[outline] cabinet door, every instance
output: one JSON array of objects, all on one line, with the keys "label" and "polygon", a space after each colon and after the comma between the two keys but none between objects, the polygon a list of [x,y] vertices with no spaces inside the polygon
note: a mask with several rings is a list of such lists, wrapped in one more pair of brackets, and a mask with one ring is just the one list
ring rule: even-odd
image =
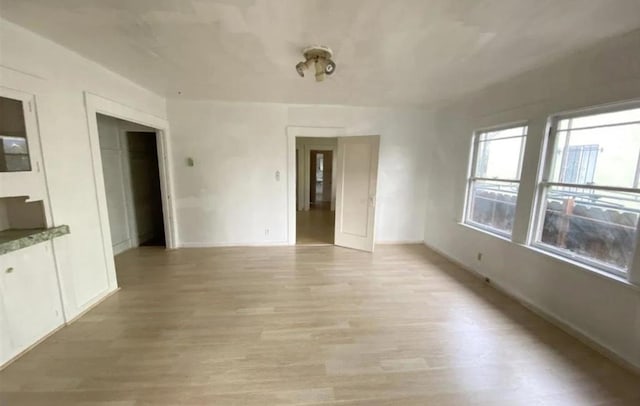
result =
[{"label": "cabinet door", "polygon": [[55,265],[51,247],[51,241],[42,243],[0,256],[0,295],[3,309],[0,310],[2,321],[8,331],[2,333],[2,340],[9,339],[10,346],[3,342],[0,363],[5,362],[45,336],[64,322],[62,313],[62,309],[56,275]]},{"label": "cabinet door", "polygon": [[40,163],[41,153],[35,109],[35,100],[33,95],[0,86],[0,196],[28,196],[30,200],[40,200],[44,199],[45,188],[44,179]]}]

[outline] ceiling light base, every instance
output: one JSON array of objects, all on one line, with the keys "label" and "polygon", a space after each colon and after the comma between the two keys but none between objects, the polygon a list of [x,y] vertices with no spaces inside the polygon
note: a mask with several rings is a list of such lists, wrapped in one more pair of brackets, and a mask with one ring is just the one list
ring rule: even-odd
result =
[{"label": "ceiling light base", "polygon": [[333,53],[331,49],[325,46],[312,46],[306,48],[302,51],[305,59],[315,59],[319,58],[328,59],[332,59]]}]

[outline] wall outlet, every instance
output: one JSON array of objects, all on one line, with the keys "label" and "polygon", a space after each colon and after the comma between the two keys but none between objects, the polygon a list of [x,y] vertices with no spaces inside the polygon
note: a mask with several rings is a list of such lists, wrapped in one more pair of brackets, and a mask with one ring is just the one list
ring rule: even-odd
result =
[{"label": "wall outlet", "polygon": [[477,255],[477,260],[480,261],[482,260],[483,254],[479,252]]}]

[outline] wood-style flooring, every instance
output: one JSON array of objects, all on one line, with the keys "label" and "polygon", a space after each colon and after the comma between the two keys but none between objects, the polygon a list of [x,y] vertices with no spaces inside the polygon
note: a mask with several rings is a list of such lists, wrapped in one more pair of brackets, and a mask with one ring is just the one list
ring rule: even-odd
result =
[{"label": "wood-style flooring", "polygon": [[296,211],[296,244],[301,245],[325,245],[334,243],[335,223],[335,212],[330,210],[329,204],[325,206],[313,207],[308,211]]},{"label": "wood-style flooring", "polygon": [[0,405],[101,405],[118,406],[161,405],[612,405],[640,405],[640,379],[535,315],[475,277],[422,246],[378,246],[374,255],[332,246],[312,247],[229,248],[165,250],[150,247],[131,250],[116,258],[120,291],[0,372]]}]

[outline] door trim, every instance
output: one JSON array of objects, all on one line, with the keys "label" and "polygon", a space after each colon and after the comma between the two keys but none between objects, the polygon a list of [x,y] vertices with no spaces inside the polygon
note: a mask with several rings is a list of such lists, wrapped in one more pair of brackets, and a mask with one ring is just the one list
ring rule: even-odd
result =
[{"label": "door trim", "polygon": [[316,127],[294,126],[286,126],[287,146],[287,219],[288,237],[287,239],[288,245],[296,245],[296,182],[297,178],[296,167],[296,137],[332,138],[346,136],[344,127]]},{"label": "door trim", "polygon": [[168,158],[170,154],[170,136],[168,120],[135,109],[115,101],[84,91],[91,155],[95,192],[99,216],[104,258],[110,290],[117,288],[117,284],[110,231],[100,149],[97,121],[97,113],[121,119],[156,129],[156,135],[164,222],[165,228],[166,248],[171,249],[177,247],[177,226],[175,222],[175,207],[172,194],[172,176],[170,164]]},{"label": "door trim", "polygon": [[[372,134],[347,134],[344,127],[328,127],[306,126],[286,126],[287,146],[287,226],[288,230],[287,235],[287,244],[291,246],[296,245],[296,182],[297,178],[296,167],[296,137],[302,137],[325,138],[333,138],[361,136],[369,136]],[[336,172],[335,166],[333,171]]]}]

